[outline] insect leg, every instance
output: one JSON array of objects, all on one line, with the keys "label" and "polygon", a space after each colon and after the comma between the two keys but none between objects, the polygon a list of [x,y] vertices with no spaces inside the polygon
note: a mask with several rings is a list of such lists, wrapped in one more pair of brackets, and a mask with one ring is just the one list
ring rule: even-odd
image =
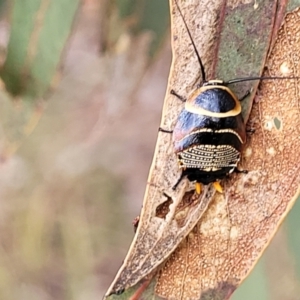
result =
[{"label": "insect leg", "polygon": [[171,188],[174,190],[176,190],[177,187],[182,180],[186,175],[184,172],[184,170],[174,186]]},{"label": "insect leg", "polygon": [[219,182],[217,181],[216,180],[213,184],[213,185],[217,192],[218,191],[219,193],[223,193],[223,189]]},{"label": "insect leg", "polygon": [[236,173],[240,173],[247,174],[248,172],[248,170],[241,170],[237,168],[235,168],[234,172]]},{"label": "insect leg", "polygon": [[170,92],[171,94],[175,96],[180,100],[183,102],[186,102],[186,98],[185,98],[182,96],[181,96],[172,89]]},{"label": "insect leg", "polygon": [[246,128],[246,132],[250,134],[250,135],[255,133],[255,129],[253,128]]},{"label": "insect leg", "polygon": [[159,126],[158,131],[166,133],[173,133],[173,130],[167,130],[160,127]]},{"label": "insect leg", "polygon": [[195,189],[197,194],[200,195],[201,193],[201,184],[198,182],[196,182],[195,185]]},{"label": "insect leg", "polygon": [[247,98],[251,93],[252,90],[248,90],[239,100],[240,102]]},{"label": "insect leg", "polygon": [[[172,89],[170,92],[171,94],[176,96],[177,98],[183,102],[186,102],[186,99],[182,96],[181,96],[178,94]],[[167,133],[173,133],[173,130],[167,130],[160,127],[159,127],[158,131],[164,132]],[[179,185],[179,182],[178,183]]]}]

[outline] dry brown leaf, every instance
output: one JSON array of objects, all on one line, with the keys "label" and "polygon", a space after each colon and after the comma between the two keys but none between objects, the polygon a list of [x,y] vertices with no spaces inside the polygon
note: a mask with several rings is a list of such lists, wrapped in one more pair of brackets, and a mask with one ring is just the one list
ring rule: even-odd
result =
[{"label": "dry brown leaf", "polygon": [[[269,243],[281,223],[295,201],[300,190],[300,162],[299,158],[300,150],[300,79],[266,81],[262,83],[250,117],[250,123],[256,132],[250,137],[243,153],[243,167],[250,172],[244,176],[236,175],[225,181],[224,195],[218,194],[210,205],[199,223],[166,263],[160,275],[156,288],[156,292],[159,296],[169,299],[228,299],[232,293],[251,270]],[[300,8],[287,15],[284,25],[280,30],[272,53],[267,63],[268,69],[264,76],[300,76]]]},{"label": "dry brown leaf", "polygon": [[[171,190],[180,175],[173,148],[171,135],[160,131],[145,194],[144,204],[136,234],[126,257],[114,281],[108,291],[107,295],[119,292],[134,285],[153,272],[164,262],[196,225],[216,193],[213,187],[205,186],[200,196],[194,194],[194,185],[185,180],[179,185],[176,191]],[[177,9],[173,7],[171,15],[174,26],[173,50],[176,55],[170,72],[169,85],[164,106],[161,127],[168,130],[172,130],[180,112],[183,106],[181,102],[174,100],[174,96],[170,95],[169,90],[174,87],[180,95],[186,95],[193,90],[200,81],[199,74],[199,67],[195,53],[192,47],[185,47],[191,44],[188,34]],[[215,37],[220,37],[218,23],[229,10],[225,10],[226,1],[222,0],[214,1],[202,0],[200,1],[191,1],[182,7],[183,14],[188,17],[188,22],[193,28],[193,36],[198,49],[205,64],[208,80],[215,72],[216,49],[219,45]],[[249,4],[252,10],[258,18],[258,10],[248,1],[241,1],[237,3],[247,9]],[[270,1],[264,5],[269,6],[273,13],[276,2]],[[266,16],[268,26],[271,26],[273,17]],[[261,22],[255,32],[259,32],[263,26]],[[251,180],[251,174],[243,180],[247,182]],[[231,9],[236,9],[236,5],[229,3]],[[263,11],[268,9],[263,5],[259,8]]]},{"label": "dry brown leaf", "polygon": [[[156,149],[154,156],[146,190],[144,202],[148,205],[142,209],[138,228],[130,249],[127,256],[114,281],[108,291],[107,295],[114,293],[132,286],[138,282],[152,271],[158,266],[171,254],[197,223],[215,192],[213,188],[206,186],[200,196],[194,194],[194,186],[186,180],[173,192],[172,188],[180,175],[172,144],[172,135],[166,133],[160,132]],[[219,0],[210,4],[210,10],[206,17],[195,11],[190,15],[197,19],[203,35],[205,38],[199,46],[200,49],[208,44],[213,44],[213,37],[216,30],[214,26],[214,21],[217,17],[218,12],[223,1]],[[174,97],[167,90],[167,97],[170,99],[164,105],[161,127],[167,129],[172,129],[182,107],[181,101],[174,101]],[[198,70],[190,62],[197,64],[195,55],[190,48],[187,56],[186,49],[184,49],[183,55],[190,59],[189,65],[184,72],[187,72],[185,86],[193,86],[195,82],[191,82],[197,77]],[[178,13],[175,17],[180,20],[181,28],[185,33],[185,40],[188,41],[188,36]],[[160,211],[161,205],[168,206],[165,210],[166,214]],[[203,57],[209,58],[209,47],[206,53],[203,52]],[[179,206],[181,202],[184,203],[188,202],[192,204]],[[211,1],[205,0],[206,6]],[[181,72],[177,67],[175,72]],[[193,10],[192,5],[188,9]],[[190,14],[187,10],[186,15]],[[175,71],[171,70],[171,74]]]}]

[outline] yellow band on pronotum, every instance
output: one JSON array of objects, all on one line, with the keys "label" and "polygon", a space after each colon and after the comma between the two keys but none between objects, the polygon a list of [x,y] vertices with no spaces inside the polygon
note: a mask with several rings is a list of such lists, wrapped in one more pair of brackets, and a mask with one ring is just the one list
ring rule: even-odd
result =
[{"label": "yellow band on pronotum", "polygon": [[[236,96],[228,87],[220,85],[207,85],[201,87],[194,92],[188,99],[185,104],[185,109],[190,112],[193,113],[206,116],[213,117],[222,118],[235,116],[241,113],[241,106],[240,102]],[[195,99],[202,93],[206,91],[214,88],[221,89],[226,91],[231,95],[235,102],[235,107],[231,110],[227,112],[219,113],[221,112],[212,112],[203,108],[199,106],[195,106]]]}]

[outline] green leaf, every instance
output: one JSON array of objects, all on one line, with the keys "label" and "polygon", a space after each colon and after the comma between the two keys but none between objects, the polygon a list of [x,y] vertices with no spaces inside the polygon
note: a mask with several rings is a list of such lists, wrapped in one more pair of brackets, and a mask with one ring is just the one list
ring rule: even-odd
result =
[{"label": "green leaf", "polygon": [[[268,296],[268,289],[266,277],[266,272],[264,267],[264,263],[261,259],[257,264],[254,269],[251,273],[250,275],[235,292],[233,295],[231,300],[237,300],[241,299],[246,300],[251,300],[254,298],[258,300],[262,300],[262,299],[266,300],[269,299]],[[255,291],[254,289],[253,287],[255,287]]]},{"label": "green leaf", "polygon": [[53,80],[64,48],[70,33],[75,14],[79,4],[79,0],[62,0],[58,1],[44,0],[29,0],[25,1],[19,0],[15,0],[13,6],[10,38],[7,53],[7,59],[1,71],[1,75],[8,91],[15,96],[23,96],[32,100],[42,97],[49,88]]},{"label": "green leaf", "polygon": [[291,252],[292,256],[294,257],[295,265],[295,269],[297,273],[298,280],[300,281],[300,242],[299,244],[300,238],[300,233],[298,229],[299,228],[299,224],[300,202],[300,198],[299,196],[294,206],[287,219],[287,232],[289,245]]},{"label": "green leaf", "polygon": [[136,34],[142,33],[146,31],[150,31],[153,35],[153,41],[150,50],[151,55],[155,54],[163,40],[169,27],[169,5],[168,1],[154,0],[142,0],[138,1],[134,0],[117,0],[116,3],[119,13],[120,18],[122,19],[123,25]]}]

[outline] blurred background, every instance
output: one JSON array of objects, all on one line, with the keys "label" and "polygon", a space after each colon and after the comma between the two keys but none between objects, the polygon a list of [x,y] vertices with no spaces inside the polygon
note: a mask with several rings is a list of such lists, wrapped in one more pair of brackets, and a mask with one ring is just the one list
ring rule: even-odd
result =
[{"label": "blurred background", "polygon": [[[13,0],[0,0],[0,74],[2,79],[0,94],[0,294],[0,300],[40,300],[61,299],[92,300],[101,298],[110,284],[125,256],[134,234],[132,221],[140,212],[148,174],[154,150],[171,60],[169,7],[167,0]],[[287,221],[251,275],[237,292],[233,299],[281,299],[293,300],[300,299],[300,241],[299,224],[300,204],[296,204]]]}]

